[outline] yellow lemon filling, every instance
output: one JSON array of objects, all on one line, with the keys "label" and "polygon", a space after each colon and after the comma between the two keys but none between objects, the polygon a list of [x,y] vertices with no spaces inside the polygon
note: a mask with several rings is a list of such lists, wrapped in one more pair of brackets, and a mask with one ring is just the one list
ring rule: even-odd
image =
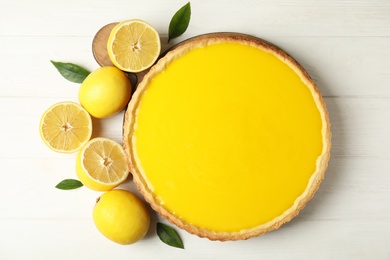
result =
[{"label": "yellow lemon filling", "polygon": [[321,116],[311,92],[294,70],[275,55],[251,46],[233,42],[215,44],[191,50],[172,62],[161,72],[153,78],[139,100],[132,139],[137,165],[151,192],[163,207],[185,222],[203,228],[219,232],[234,232],[259,226],[279,216],[293,205],[296,200],[305,190],[312,175],[316,169],[316,162],[323,149]]}]

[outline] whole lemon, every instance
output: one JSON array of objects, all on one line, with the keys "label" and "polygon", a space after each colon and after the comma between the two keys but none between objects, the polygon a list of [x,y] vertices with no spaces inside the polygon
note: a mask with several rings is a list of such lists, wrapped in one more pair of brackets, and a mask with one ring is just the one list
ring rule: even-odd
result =
[{"label": "whole lemon", "polygon": [[116,189],[118,190],[112,190],[105,193],[98,199],[93,211],[93,220],[98,230],[109,239],[120,244],[126,245],[134,243],[142,239],[146,234],[149,228],[150,222],[150,215],[145,203],[130,191]]},{"label": "whole lemon", "polygon": [[105,118],[113,115],[123,110],[130,100],[132,88],[131,83],[124,72],[113,66],[104,66],[90,73],[82,83],[79,90],[79,99],[82,106],[95,118]]}]

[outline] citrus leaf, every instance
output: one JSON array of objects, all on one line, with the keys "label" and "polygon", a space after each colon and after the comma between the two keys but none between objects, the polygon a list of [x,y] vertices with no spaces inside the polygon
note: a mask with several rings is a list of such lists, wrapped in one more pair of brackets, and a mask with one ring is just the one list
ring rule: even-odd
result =
[{"label": "citrus leaf", "polygon": [[83,81],[90,73],[89,71],[75,64],[71,63],[67,63],[52,61],[51,59],[51,62],[56,68],[63,77],[68,80],[75,83],[82,83]]},{"label": "citrus leaf", "polygon": [[168,42],[174,38],[178,37],[184,33],[188,27],[190,21],[191,13],[191,9],[190,2],[187,3],[187,4],[182,7],[175,13],[170,22],[169,27],[168,38]]},{"label": "citrus leaf", "polygon": [[83,186],[83,185],[79,180],[71,179],[66,179],[62,181],[55,186],[56,188],[64,190],[69,190],[78,188]]},{"label": "citrus leaf", "polygon": [[157,233],[161,241],[170,246],[184,249],[184,246],[179,236],[175,230],[171,227],[165,224],[158,222],[157,225]]}]

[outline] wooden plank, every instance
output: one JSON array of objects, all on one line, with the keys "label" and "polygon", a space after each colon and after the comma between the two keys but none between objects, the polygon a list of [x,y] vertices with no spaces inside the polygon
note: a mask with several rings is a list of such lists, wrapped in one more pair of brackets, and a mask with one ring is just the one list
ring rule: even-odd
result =
[{"label": "wooden plank", "polygon": [[[302,64],[316,81],[324,96],[390,96],[389,88],[390,76],[389,70],[390,66],[390,37],[278,37],[265,38],[284,49]],[[65,80],[55,69],[50,60],[76,63],[92,71],[99,67],[92,54],[92,43],[93,37],[56,37],[8,37],[1,40],[0,56],[3,63],[7,65],[8,70],[0,78],[0,97],[22,96],[27,97],[55,97],[68,99],[77,97],[79,85]],[[25,48],[25,41],[28,41],[29,49]],[[170,45],[164,43],[163,48],[167,49]],[[201,74],[198,81],[202,82]]]},{"label": "wooden plank", "polygon": [[14,219],[5,221],[0,220],[2,248],[0,255],[1,259],[133,259],[214,259],[215,254],[222,259],[236,259],[240,257],[247,259],[362,259],[387,259],[390,255],[386,239],[377,239],[388,237],[390,227],[383,221],[364,222],[354,221],[315,221],[291,224],[275,232],[245,241],[225,242],[212,242],[205,239],[201,239],[180,231],[185,247],[184,251],[169,247],[161,242],[152,228],[146,238],[134,245],[126,246],[114,244],[99,234],[90,219],[55,219],[51,220],[29,219]]},{"label": "wooden plank", "polygon": [[[390,157],[390,137],[387,132],[390,126],[390,102],[389,98],[347,98],[331,97],[325,99],[330,115],[333,147],[331,153],[332,156],[359,156]],[[3,126],[11,127],[13,128],[2,128],[5,133],[0,138],[2,145],[8,148],[0,150],[0,158],[41,158],[59,158],[58,154],[51,151],[41,141],[38,130],[39,122],[41,114],[51,105],[64,99],[59,98],[0,98],[0,116]],[[122,143],[122,132],[123,112],[107,119],[93,121],[93,125],[94,129],[93,136],[104,136]],[[71,100],[77,101],[77,97]],[[12,114],[8,112],[12,110]]]},{"label": "wooden plank", "polygon": [[[212,31],[232,31],[248,33],[259,33],[269,36],[281,35],[288,36],[390,36],[390,7],[387,1],[314,1],[308,0],[291,3],[287,1],[262,1],[258,0],[244,1],[233,0],[228,5],[225,1],[199,2],[193,2],[190,36]],[[20,1],[1,6],[2,13],[7,15],[1,19],[0,35],[7,36],[41,35],[90,36],[102,26],[108,23],[134,18],[144,19],[153,25],[166,35],[170,19],[177,9],[181,7],[184,3],[176,0],[139,2],[131,1],[112,1],[108,4],[104,2],[71,0],[66,2],[60,1],[52,1],[49,5],[45,0],[34,1],[34,5],[29,5],[27,1]],[[215,17],[226,17],[223,22]],[[28,12],[21,11],[28,6]]]},{"label": "wooden plank", "polygon": [[[26,159],[0,159],[1,165],[7,169],[6,183],[15,183],[15,185],[8,185],[3,187],[1,193],[13,198],[12,200],[3,200],[0,206],[0,219],[22,219],[26,218],[41,219],[78,219],[89,218],[96,199],[102,194],[91,190],[85,187],[70,191],[57,190],[54,186],[60,181],[67,178],[78,179],[74,169],[75,160],[74,156],[62,156],[62,158],[54,158],[46,159],[42,158]],[[390,218],[390,192],[389,188],[390,182],[386,169],[390,169],[390,159],[385,157],[335,157],[331,160],[323,182],[312,200],[293,222],[320,221],[383,221]],[[118,187],[130,190],[142,197],[130,177],[127,181]]]},{"label": "wooden plank", "polygon": [[349,98],[325,98],[330,115],[332,135],[332,146],[331,156],[349,156],[362,157],[366,156],[383,157],[390,157],[390,137],[387,133],[390,125],[390,98],[357,98],[353,97]]}]

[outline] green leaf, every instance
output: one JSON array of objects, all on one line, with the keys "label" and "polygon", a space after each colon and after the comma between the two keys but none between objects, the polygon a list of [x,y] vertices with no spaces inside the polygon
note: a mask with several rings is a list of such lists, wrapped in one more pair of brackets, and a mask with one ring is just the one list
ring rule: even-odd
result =
[{"label": "green leaf", "polygon": [[180,36],[181,35],[185,32],[188,27],[190,21],[191,13],[191,9],[190,2],[188,2],[188,3],[179,9],[174,15],[171,20],[169,25],[168,42],[173,39]]},{"label": "green leaf", "polygon": [[179,236],[175,230],[171,227],[165,224],[158,222],[157,225],[157,233],[161,241],[170,246],[184,249],[184,246]]},{"label": "green leaf", "polygon": [[84,185],[78,180],[72,179],[66,179],[62,181],[55,186],[56,188],[64,190],[69,190],[78,188]]},{"label": "green leaf", "polygon": [[53,61],[51,59],[51,62],[56,68],[63,77],[68,80],[75,83],[82,83],[83,81],[90,73],[89,71],[75,64],[70,63],[66,63]]}]

